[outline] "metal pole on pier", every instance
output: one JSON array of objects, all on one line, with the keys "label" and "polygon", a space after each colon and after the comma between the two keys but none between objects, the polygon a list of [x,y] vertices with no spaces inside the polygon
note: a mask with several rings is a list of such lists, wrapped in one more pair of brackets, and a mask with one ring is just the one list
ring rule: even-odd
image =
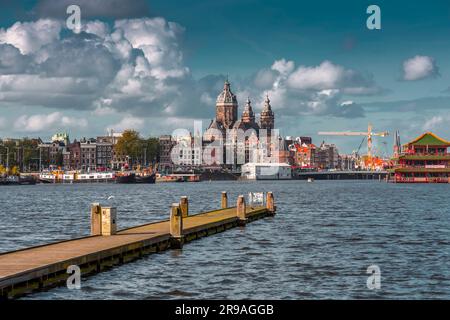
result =
[{"label": "metal pole on pier", "polygon": [[9,170],[9,147],[5,147],[7,151],[6,162],[6,169]]}]

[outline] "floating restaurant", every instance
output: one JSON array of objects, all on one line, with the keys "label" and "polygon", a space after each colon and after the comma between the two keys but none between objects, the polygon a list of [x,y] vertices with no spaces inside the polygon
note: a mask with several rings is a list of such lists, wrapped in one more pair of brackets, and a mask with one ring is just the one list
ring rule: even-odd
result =
[{"label": "floating restaurant", "polygon": [[447,149],[450,147],[450,142],[443,139],[431,132],[426,132],[410,142],[402,146],[402,151],[394,159],[396,164],[392,170],[393,177],[393,181],[399,183],[450,183],[450,154]]}]

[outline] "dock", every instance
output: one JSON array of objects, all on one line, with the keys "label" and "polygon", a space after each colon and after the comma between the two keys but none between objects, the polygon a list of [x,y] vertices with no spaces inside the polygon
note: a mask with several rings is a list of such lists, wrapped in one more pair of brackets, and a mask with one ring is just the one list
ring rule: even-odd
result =
[{"label": "dock", "polygon": [[384,180],[388,177],[389,173],[386,171],[323,171],[319,172],[295,172],[293,175],[293,179],[298,180],[306,180],[310,178],[317,180]]},{"label": "dock", "polygon": [[229,207],[227,192],[222,192],[219,210],[194,214],[189,214],[189,202],[187,197],[181,197],[180,202],[172,204],[170,208],[170,219],[116,231],[117,227],[117,212],[115,207],[103,207],[98,204],[91,204],[91,236],[33,247],[0,254],[0,299],[11,299],[35,292],[46,290],[61,285],[65,285],[70,274],[68,267],[78,266],[82,277],[105,271],[114,266],[130,262],[148,254],[160,252],[170,249],[181,249],[185,243],[239,226],[244,226],[249,222],[269,216],[274,216],[276,211],[273,194],[268,192],[261,203],[251,203],[247,204],[244,196],[240,195],[236,202],[236,206]]}]

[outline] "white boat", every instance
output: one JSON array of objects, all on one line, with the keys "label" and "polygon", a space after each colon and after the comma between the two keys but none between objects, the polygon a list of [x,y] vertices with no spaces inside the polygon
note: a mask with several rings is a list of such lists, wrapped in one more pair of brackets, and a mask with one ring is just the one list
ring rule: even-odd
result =
[{"label": "white boat", "polygon": [[115,182],[115,172],[97,172],[85,173],[71,172],[55,171],[53,172],[42,172],[39,176],[39,180],[44,183],[86,183],[109,182]]}]

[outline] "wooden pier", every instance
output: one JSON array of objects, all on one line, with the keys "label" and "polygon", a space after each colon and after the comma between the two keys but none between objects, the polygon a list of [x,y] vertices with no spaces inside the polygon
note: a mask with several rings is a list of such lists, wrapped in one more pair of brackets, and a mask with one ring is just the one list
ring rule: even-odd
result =
[{"label": "wooden pier", "polygon": [[256,205],[246,204],[244,196],[239,196],[235,207],[229,207],[227,193],[223,191],[220,203],[222,209],[191,215],[189,211],[189,203],[187,197],[182,197],[179,203],[172,204],[170,211],[170,219],[162,221],[116,231],[117,218],[115,208],[102,207],[98,204],[93,204],[91,208],[91,236],[13,251],[0,254],[0,299],[11,299],[35,292],[66,284],[67,279],[70,275],[68,271],[69,266],[79,266],[82,276],[86,276],[107,270],[113,266],[129,262],[151,253],[160,252],[169,249],[181,249],[185,243],[238,226],[244,226],[249,222],[268,216],[274,216],[276,209],[272,192],[267,193],[265,203]]}]

